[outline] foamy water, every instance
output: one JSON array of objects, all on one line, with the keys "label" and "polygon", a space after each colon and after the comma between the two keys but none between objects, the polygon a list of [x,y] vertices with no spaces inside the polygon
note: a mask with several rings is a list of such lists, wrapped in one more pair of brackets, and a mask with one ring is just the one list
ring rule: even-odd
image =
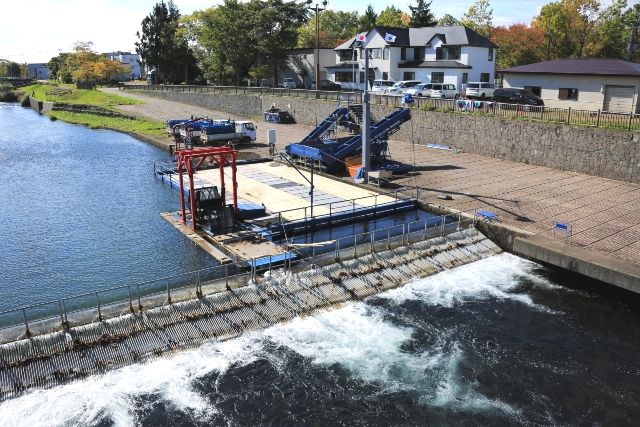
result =
[{"label": "foamy water", "polygon": [[[460,411],[490,415],[496,413],[500,420],[523,421],[523,409],[519,404],[485,394],[477,381],[470,379],[467,352],[476,347],[472,333],[460,334],[459,326],[440,326],[426,319],[415,317],[415,325],[403,318],[394,309],[408,302],[419,304],[423,309],[453,310],[466,304],[506,300],[551,319],[555,312],[533,301],[532,297],[520,289],[523,279],[541,289],[555,289],[558,285],[535,275],[536,265],[511,255],[504,254],[414,282],[376,297],[376,304],[359,302],[256,332],[223,343],[209,342],[196,349],[140,365],[134,365],[83,381],[31,393],[0,405],[1,425],[24,426],[92,425],[106,418],[118,426],[136,425],[141,396],[153,396],[168,408],[187,413],[194,424],[206,424],[222,410],[215,405],[217,399],[194,388],[195,381],[212,373],[218,373],[264,360],[276,369],[288,369],[281,352],[275,352],[273,348],[286,348],[320,369],[339,366],[357,381],[373,385],[381,396],[396,392],[415,394],[422,405],[433,410]],[[251,378],[245,378],[245,384],[250,388]],[[279,390],[284,396],[288,390]],[[489,365],[499,362],[488,360]]]}]

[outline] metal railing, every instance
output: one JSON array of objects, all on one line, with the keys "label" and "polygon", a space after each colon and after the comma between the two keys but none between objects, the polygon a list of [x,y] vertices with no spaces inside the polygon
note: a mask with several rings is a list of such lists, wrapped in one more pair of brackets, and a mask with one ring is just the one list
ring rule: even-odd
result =
[{"label": "metal railing", "polygon": [[[126,314],[139,312],[170,303],[201,297],[256,280],[258,273],[278,268],[291,272],[293,257],[289,256],[283,259],[259,258],[264,261],[258,264],[257,259],[198,270],[145,282],[125,285],[78,294],[51,301],[29,305],[0,312],[0,343],[42,334],[57,330],[104,320]],[[317,263],[320,257],[326,258],[329,254],[333,254],[333,260],[338,261],[351,258],[455,231],[474,222],[473,214],[459,212],[433,217],[334,239],[321,244],[303,245],[296,249],[296,262],[303,261]]]},{"label": "metal railing", "polygon": [[[585,110],[570,108],[559,108],[540,106],[526,106],[522,105],[469,100],[461,105],[456,99],[442,99],[422,97],[413,97],[412,108],[446,112],[462,112],[516,119],[576,125],[600,128],[620,129],[632,131],[640,130],[640,114]],[[362,92],[330,91],[321,91],[302,89],[253,87],[173,85],[122,85],[121,88],[137,90],[205,93],[220,94],[255,95],[266,95],[337,101],[348,101],[354,103],[362,103]],[[378,94],[372,93],[369,100],[373,104],[394,107],[406,106],[402,101],[402,95]]]}]

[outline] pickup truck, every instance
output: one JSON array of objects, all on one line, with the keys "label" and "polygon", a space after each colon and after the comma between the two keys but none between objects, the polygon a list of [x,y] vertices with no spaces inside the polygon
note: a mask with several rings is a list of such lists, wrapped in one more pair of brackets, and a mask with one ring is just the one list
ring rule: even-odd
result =
[{"label": "pickup truck", "polygon": [[244,142],[249,143],[256,140],[256,131],[257,127],[252,122],[248,121],[220,120],[214,120],[210,125],[204,126],[201,130],[200,137],[202,144],[212,143],[219,144]]}]

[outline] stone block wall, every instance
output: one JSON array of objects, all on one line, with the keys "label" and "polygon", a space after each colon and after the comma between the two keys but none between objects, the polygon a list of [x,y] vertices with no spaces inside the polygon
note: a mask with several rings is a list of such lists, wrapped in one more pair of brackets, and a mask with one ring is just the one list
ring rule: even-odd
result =
[{"label": "stone block wall", "polygon": [[[432,143],[447,145],[467,152],[486,156],[636,183],[640,183],[640,137],[639,133],[614,131],[549,123],[541,123],[459,113],[443,113],[413,109],[411,120],[402,126],[401,130],[392,136],[394,140],[422,145]],[[144,93],[176,101],[187,103],[243,116],[258,116],[272,105],[290,111],[298,123],[312,126],[323,119],[336,108],[337,102],[292,97],[245,95],[228,95],[164,91],[160,92],[149,91]],[[371,105],[373,119],[379,119],[390,113],[395,108],[381,105]]]}]

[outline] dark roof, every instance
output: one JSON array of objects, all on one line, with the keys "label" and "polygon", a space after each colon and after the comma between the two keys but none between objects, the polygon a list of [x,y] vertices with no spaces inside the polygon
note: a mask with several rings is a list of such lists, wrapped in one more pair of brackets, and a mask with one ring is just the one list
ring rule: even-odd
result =
[{"label": "dark roof", "polygon": [[503,73],[520,73],[527,74],[531,73],[540,74],[561,74],[584,75],[606,75],[629,76],[635,76],[640,77],[640,64],[625,61],[617,59],[562,59],[560,60],[546,61],[532,64],[508,68],[500,71]]},{"label": "dark roof", "polygon": [[[454,46],[497,47],[491,41],[472,30],[464,26],[443,26],[412,28],[404,28],[381,26],[374,26],[367,34],[368,37],[374,30],[383,37],[388,33],[397,37],[394,43],[386,43],[390,46],[415,47],[427,46],[436,35],[447,45]],[[334,50],[344,50],[351,49],[356,37],[353,37],[336,47]]]},{"label": "dark roof", "polygon": [[398,68],[436,68],[459,69],[471,69],[472,67],[468,65],[463,64],[457,61],[447,60],[440,60],[436,61],[411,61],[398,65]]}]

